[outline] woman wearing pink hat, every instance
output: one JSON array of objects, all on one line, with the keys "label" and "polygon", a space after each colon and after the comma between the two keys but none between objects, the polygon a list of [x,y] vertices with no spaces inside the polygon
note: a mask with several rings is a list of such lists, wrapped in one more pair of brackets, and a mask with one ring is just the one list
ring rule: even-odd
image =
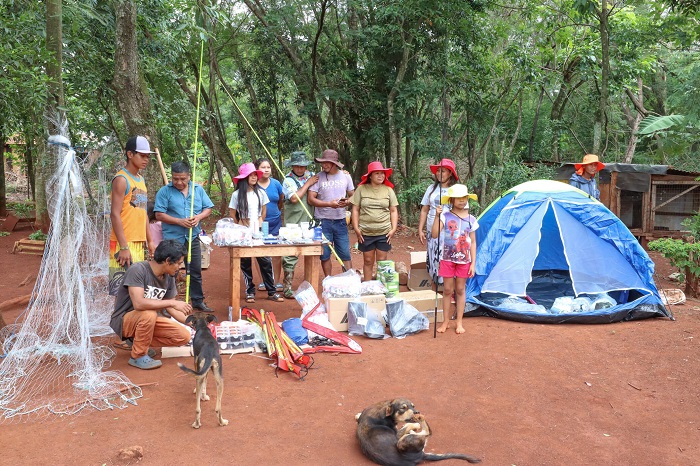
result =
[{"label": "woman wearing pink hat", "polygon": [[[421,202],[421,209],[418,228],[419,239],[424,246],[426,243],[426,230],[431,233],[436,214],[436,207],[440,205],[442,196],[446,196],[449,188],[459,180],[454,161],[444,158],[437,165],[430,165],[430,169],[434,176],[434,182],[432,186],[427,189]],[[442,283],[442,278],[438,276],[439,242],[436,238],[432,238],[430,234],[427,239],[427,258],[426,262],[428,271],[434,283]],[[449,206],[445,206],[444,211],[449,210]]]},{"label": "woman wearing pink hat", "polygon": [[[232,196],[229,206],[229,215],[239,224],[259,229],[265,214],[265,205],[269,203],[269,199],[264,189],[258,187],[258,181],[262,176],[262,172],[255,169],[254,163],[245,163],[239,167],[239,175],[232,178],[237,187]],[[270,257],[257,257],[257,261],[269,299],[278,302],[283,302],[284,298],[277,293],[272,272],[272,263]],[[250,258],[241,258],[241,266],[244,276],[246,288],[246,303],[255,303],[255,286],[252,275],[252,263]]]},{"label": "woman wearing pink hat", "polygon": [[593,154],[586,154],[583,158],[582,162],[574,165],[576,170],[576,172],[569,178],[569,184],[583,191],[590,196],[598,200],[600,199],[600,193],[595,178],[596,173],[603,169],[605,165],[599,161],[598,156]]},{"label": "woman wearing pink hat", "polygon": [[398,201],[393,189],[394,185],[388,178],[393,170],[389,168],[384,168],[380,161],[370,162],[366,175],[364,174],[353,195],[349,201],[352,205],[352,225],[358,239],[358,248],[363,254],[363,279],[367,281],[372,279],[373,267],[376,261],[386,260],[388,253],[391,249],[391,240],[396,231],[398,224]]}]

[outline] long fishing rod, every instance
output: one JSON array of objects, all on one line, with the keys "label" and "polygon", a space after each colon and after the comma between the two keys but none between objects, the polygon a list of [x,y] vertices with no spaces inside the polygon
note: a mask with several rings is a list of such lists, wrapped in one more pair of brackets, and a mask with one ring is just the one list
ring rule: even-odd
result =
[{"label": "long fishing rod", "polygon": [[[197,88],[197,103],[195,125],[195,131],[194,146],[192,166],[191,186],[190,191],[191,200],[190,209],[190,218],[194,217],[195,185],[197,161],[198,139],[199,114],[200,110],[201,83],[202,77],[203,54],[204,41],[202,38],[200,49],[200,53],[199,72]],[[188,244],[186,274],[186,283],[185,302],[189,302],[190,268],[191,262],[193,227],[190,227],[188,234]]]},{"label": "long fishing rod", "polygon": [[[280,173],[284,173],[275,159],[262,141],[257,132],[253,127],[229,92],[226,86],[222,86],[243,119],[250,129],[264,150],[268,157],[272,162]],[[333,246],[329,240],[322,233],[322,237],[326,242],[327,246],[328,246],[344,272],[347,271],[346,267]],[[313,216],[302,201],[295,190],[294,195],[298,198],[299,203],[310,220],[314,220]]]}]

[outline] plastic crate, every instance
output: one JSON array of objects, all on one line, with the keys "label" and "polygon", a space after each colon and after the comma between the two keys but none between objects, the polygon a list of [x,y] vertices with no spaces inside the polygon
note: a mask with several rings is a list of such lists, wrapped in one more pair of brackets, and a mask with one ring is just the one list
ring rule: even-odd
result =
[{"label": "plastic crate", "polygon": [[235,322],[226,322],[216,327],[216,338],[222,350],[249,348],[255,347],[255,339],[254,324],[243,321],[237,321]]}]

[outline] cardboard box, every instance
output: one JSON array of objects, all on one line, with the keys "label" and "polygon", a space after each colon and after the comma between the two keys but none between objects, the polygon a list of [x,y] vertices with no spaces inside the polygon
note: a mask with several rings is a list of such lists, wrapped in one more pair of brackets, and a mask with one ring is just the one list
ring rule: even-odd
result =
[{"label": "cardboard box", "polygon": [[[209,268],[210,264],[210,257],[211,251],[206,248],[206,247],[202,245],[201,248],[201,266],[202,270],[207,269]],[[182,270],[186,269],[183,261],[183,265],[179,268]]]},{"label": "cardboard box", "polygon": [[[186,346],[174,347],[163,347],[162,349],[161,358],[188,357],[193,357],[193,349],[191,345],[184,345]],[[251,346],[247,345],[243,342],[239,344],[233,345],[238,347],[236,347],[225,349],[220,349],[220,354],[229,354],[250,353],[259,351],[256,345]]]},{"label": "cardboard box", "polygon": [[419,251],[415,252],[411,252],[411,262],[408,275],[407,287],[413,291],[424,290],[428,290],[432,289],[432,280],[427,270],[426,261],[426,251]]},{"label": "cardboard box", "polygon": [[[420,312],[427,317],[430,323],[434,323],[435,318],[434,320],[435,313],[434,309],[423,311]],[[444,314],[442,309],[438,309],[437,314],[437,319],[438,323],[440,323],[444,322]]]},{"label": "cardboard box", "polygon": [[[402,292],[396,297],[399,299],[404,299],[406,303],[410,304],[418,310],[421,311],[427,311],[429,310],[434,311],[435,307],[435,292],[431,290],[421,290],[417,291]],[[438,310],[442,309],[443,305],[442,301],[443,295],[438,292],[437,297]]]},{"label": "cardboard box", "polygon": [[210,259],[211,251],[204,246],[203,244],[201,247],[201,268],[204,269],[208,269],[210,265]]},{"label": "cardboard box", "polygon": [[405,264],[406,263],[398,261],[400,262],[396,262],[395,267],[397,273],[399,273],[399,285],[404,286],[408,285],[408,269]]},{"label": "cardboard box", "polygon": [[193,357],[193,350],[191,345],[184,345],[186,346],[172,347],[162,347],[162,351],[161,358],[186,357]]},{"label": "cardboard box", "polygon": [[355,298],[329,298],[325,300],[325,307],[330,322],[337,331],[348,331],[348,302],[358,300],[367,303],[369,311],[374,311],[379,318],[386,323],[382,315],[386,308],[386,299],[384,295],[381,294],[377,295],[368,295]]}]

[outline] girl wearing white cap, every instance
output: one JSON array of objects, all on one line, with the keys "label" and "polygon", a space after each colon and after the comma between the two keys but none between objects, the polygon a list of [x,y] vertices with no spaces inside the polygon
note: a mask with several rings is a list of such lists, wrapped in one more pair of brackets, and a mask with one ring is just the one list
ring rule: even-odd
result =
[{"label": "girl wearing white cap", "polygon": [[[443,298],[444,321],[441,326],[437,328],[437,332],[444,333],[449,326],[452,314],[452,302],[451,298],[454,291],[456,311],[456,333],[461,334],[465,332],[462,322],[466,301],[466,280],[473,277],[475,273],[476,245],[475,231],[479,226],[476,218],[469,214],[469,195],[467,187],[461,184],[455,184],[448,189],[447,193],[436,208],[436,214],[440,220],[434,222],[432,227],[431,236],[436,239],[440,235],[441,252],[438,274],[444,281]],[[452,204],[451,210],[443,212],[443,204]]]}]

